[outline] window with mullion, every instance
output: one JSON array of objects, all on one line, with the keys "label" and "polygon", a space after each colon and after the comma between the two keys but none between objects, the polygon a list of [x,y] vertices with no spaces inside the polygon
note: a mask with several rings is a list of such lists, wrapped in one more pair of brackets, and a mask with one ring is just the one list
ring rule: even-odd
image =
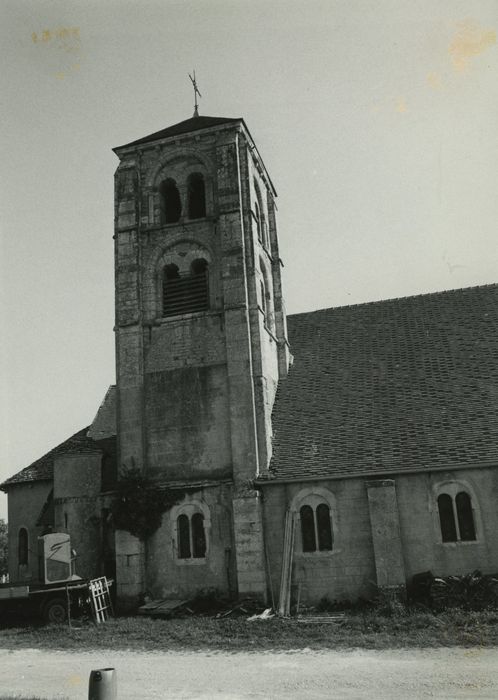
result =
[{"label": "window with mullion", "polygon": [[456,494],[455,498],[448,493],[443,493],[438,496],[437,500],[442,542],[476,541],[476,534],[471,497],[466,491],[461,491]]}]

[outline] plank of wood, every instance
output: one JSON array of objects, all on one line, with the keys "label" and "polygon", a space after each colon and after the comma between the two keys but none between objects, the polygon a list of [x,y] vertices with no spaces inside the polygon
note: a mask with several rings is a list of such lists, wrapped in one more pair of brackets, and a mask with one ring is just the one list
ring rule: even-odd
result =
[{"label": "plank of wood", "polygon": [[155,616],[166,615],[183,606],[189,602],[188,600],[170,599],[160,599],[155,601],[151,601],[138,609],[138,613],[142,615]]}]

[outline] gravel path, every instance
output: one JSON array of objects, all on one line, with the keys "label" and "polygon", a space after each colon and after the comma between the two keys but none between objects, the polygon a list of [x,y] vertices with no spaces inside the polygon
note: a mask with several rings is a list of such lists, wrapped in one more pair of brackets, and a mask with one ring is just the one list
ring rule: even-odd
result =
[{"label": "gravel path", "polygon": [[92,652],[63,652],[32,650],[0,650],[0,698],[9,694],[21,697],[64,698],[79,700],[87,699],[89,674],[92,669],[115,667],[117,675],[119,700],[165,698],[233,700],[245,698],[283,699],[334,698],[338,700],[354,698],[382,699],[443,698],[454,700],[461,698],[498,698],[498,649],[441,648],[428,650],[366,651],[310,651],[249,653],[199,652],[184,653]]}]

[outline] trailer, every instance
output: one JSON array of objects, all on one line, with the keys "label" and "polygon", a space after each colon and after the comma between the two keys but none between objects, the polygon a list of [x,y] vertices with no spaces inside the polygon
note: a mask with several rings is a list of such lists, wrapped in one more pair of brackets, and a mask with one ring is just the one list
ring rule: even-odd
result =
[{"label": "trailer", "polygon": [[107,610],[112,610],[109,594],[110,582],[105,577],[86,581],[74,573],[74,554],[71,548],[70,538],[67,533],[50,533],[39,538],[39,573],[38,580],[0,584],[0,620],[6,613],[40,617],[47,623],[62,623],[72,616],[80,613],[87,608],[92,612],[97,622],[105,621]]}]

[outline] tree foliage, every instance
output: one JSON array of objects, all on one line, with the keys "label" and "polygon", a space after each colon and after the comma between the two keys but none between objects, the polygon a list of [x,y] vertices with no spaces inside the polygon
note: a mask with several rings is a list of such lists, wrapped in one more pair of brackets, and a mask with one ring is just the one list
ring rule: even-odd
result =
[{"label": "tree foliage", "polygon": [[117,495],[111,507],[115,528],[126,531],[144,541],[160,527],[163,513],[177,503],[183,494],[174,493],[170,490],[158,487],[157,484],[143,476],[138,469],[130,469],[121,475],[117,485]]},{"label": "tree foliage", "polygon": [[7,524],[4,520],[0,518],[0,576],[8,573],[8,528]]}]

